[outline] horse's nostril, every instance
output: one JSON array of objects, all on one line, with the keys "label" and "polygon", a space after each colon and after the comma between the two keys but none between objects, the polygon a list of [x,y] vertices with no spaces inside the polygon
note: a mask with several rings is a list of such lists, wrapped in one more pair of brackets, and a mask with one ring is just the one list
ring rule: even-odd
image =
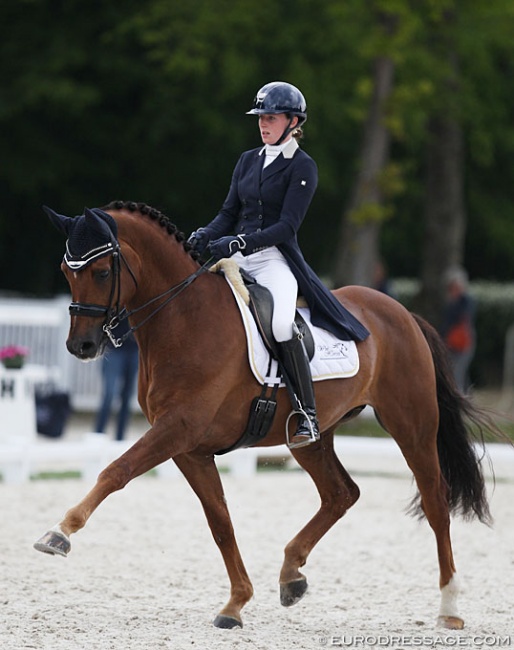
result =
[{"label": "horse's nostril", "polygon": [[94,352],[96,352],[96,345],[93,341],[89,340],[89,341],[83,341],[80,347],[80,350],[84,355],[89,356],[89,353]]},{"label": "horse's nostril", "polygon": [[67,347],[69,352],[78,358],[83,360],[87,359],[91,359],[96,357],[98,349],[97,345],[94,340],[88,339],[83,340],[81,339],[69,339],[67,342]]}]

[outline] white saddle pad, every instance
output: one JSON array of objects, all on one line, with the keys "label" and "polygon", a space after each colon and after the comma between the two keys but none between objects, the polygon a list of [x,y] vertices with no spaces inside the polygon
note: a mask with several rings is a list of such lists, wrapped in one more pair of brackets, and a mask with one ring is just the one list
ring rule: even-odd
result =
[{"label": "white saddle pad", "polygon": [[[359,369],[359,359],[356,345],[354,341],[342,341],[326,330],[313,326],[310,319],[310,309],[301,307],[299,310],[313,333],[315,346],[315,353],[310,363],[313,381],[318,381],[341,378],[347,378],[355,376]],[[273,359],[270,366],[270,355],[262,339],[250,310],[239,293],[234,287],[228,278],[226,278],[228,283],[231,288],[239,308],[246,333],[249,365],[258,382],[271,384],[276,383],[279,374],[277,361]]]}]

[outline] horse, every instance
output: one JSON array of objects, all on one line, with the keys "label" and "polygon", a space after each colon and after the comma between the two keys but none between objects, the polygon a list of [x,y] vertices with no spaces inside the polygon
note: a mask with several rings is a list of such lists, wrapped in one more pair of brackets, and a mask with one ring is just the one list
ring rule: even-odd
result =
[{"label": "horse", "polygon": [[[232,446],[246,428],[251,400],[261,389],[249,367],[244,327],[231,289],[222,274],[208,273],[177,227],[162,212],[143,203],[115,201],[101,209],[117,224],[109,247],[83,265],[63,262],[61,267],[71,288],[70,325],[66,346],[80,360],[91,360],[102,354],[114,323],[127,316],[140,350],[138,399],[150,428],[133,446],[105,468],[88,494],[34,545],[38,551],[64,556],[71,550],[70,536],[80,530],[103,500],[135,478],[172,458],[201,502],[214,539],[222,555],[230,583],[230,596],[212,623],[219,628],[243,627],[241,612],[254,593],[237,544],[214,454]],[[357,415],[365,404],[372,407],[381,426],[395,439],[415,479],[418,491],[411,505],[412,514],[426,518],[435,536],[439,566],[440,603],[437,624],[452,630],[464,627],[457,605],[459,591],[450,536],[450,513],[490,523],[490,515],[481,464],[472,440],[489,427],[485,414],[455,387],[443,341],[429,323],[383,293],[359,285],[335,289],[334,294],[371,334],[357,345],[361,365],[355,377],[315,382],[321,439],[304,448],[290,449],[294,458],[312,479],[320,496],[320,509],[286,546],[279,578],[280,601],[283,606],[295,605],[307,591],[307,579],[301,571],[316,543],[359,499],[359,489],[334,452],[333,437],[337,428]],[[278,389],[276,414],[267,436],[258,444],[263,447],[285,444],[285,427],[292,408],[286,389]],[[52,213],[54,223],[67,234],[73,219]],[[84,238],[96,226],[86,219]]]}]

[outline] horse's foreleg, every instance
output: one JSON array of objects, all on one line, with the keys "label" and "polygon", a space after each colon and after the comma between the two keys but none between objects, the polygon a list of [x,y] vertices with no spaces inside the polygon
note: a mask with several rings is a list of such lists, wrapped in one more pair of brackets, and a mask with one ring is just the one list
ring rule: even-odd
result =
[{"label": "horse's foreleg", "polygon": [[68,510],[62,521],[51,529],[34,544],[34,548],[42,552],[55,555],[66,556],[71,548],[70,535],[83,528],[92,514],[108,495],[116,491],[123,489],[128,482],[170,458],[173,452],[160,434],[158,429],[154,427],[119,458],[106,467],[100,474],[94,486],[80,503]]},{"label": "horse's foreleg", "polygon": [[306,562],[308,556],[313,548],[328,530],[336,523],[359,498],[359,490],[334,453],[332,435],[327,435],[321,442],[302,448],[292,450],[295,459],[309,474],[315,483],[321,498],[321,507],[311,520],[286,546],[284,560],[279,579],[281,603],[285,606],[290,606],[298,602],[307,590],[307,580],[299,570]]},{"label": "horse's foreleg", "polygon": [[213,624],[217,627],[226,628],[243,627],[240,611],[253,595],[253,589],[238,548],[220,477],[213,457],[187,455],[177,456],[174,460],[201,501],[212,535],[222,554],[230,581],[231,587],[230,599],[216,617]]}]

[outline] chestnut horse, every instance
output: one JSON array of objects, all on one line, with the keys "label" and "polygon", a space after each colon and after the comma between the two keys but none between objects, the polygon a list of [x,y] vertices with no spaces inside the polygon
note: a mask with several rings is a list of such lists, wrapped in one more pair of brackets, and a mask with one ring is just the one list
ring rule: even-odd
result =
[{"label": "chestnut horse", "polygon": [[[230,597],[213,622],[220,628],[242,627],[241,610],[254,591],[239,551],[213,455],[235,443],[246,427],[251,399],[261,391],[247,361],[245,332],[232,291],[221,274],[205,273],[177,228],[160,212],[143,204],[116,201],[103,208],[118,224],[113,253],[101,255],[79,271],[63,261],[62,268],[72,291],[71,325],[67,342],[68,350],[81,360],[93,359],[103,353],[110,318],[127,313],[139,345],[140,363],[138,398],[151,427],[132,447],[100,473],[96,483],[82,501],[68,511],[61,522],[34,544],[39,551],[65,556],[70,550],[69,536],[82,528],[105,497],[166,460],[173,459],[199,498],[230,579]],[[384,429],[396,440],[414,476],[419,490],[413,509],[427,519],[435,535],[440,574],[441,600],[438,623],[457,630],[464,626],[457,610],[458,589],[449,530],[451,512],[488,522],[489,513],[481,469],[470,438],[470,423],[487,425],[481,413],[456,389],[449,370],[444,344],[431,326],[386,295],[364,287],[348,286],[333,293],[365,326],[371,335],[358,345],[361,369],[353,378],[322,381],[314,384],[322,440],[290,452],[316,484],[321,500],[319,511],[287,545],[279,579],[281,604],[294,605],[307,590],[307,580],[300,570],[315,545],[358,499],[360,490],[335,455],[333,444],[334,431],[359,411],[359,407],[370,404]],[[286,389],[279,389],[276,415],[269,434],[259,446],[282,445],[286,441],[285,424],[291,409]],[[59,216],[64,233],[72,220]]]}]

